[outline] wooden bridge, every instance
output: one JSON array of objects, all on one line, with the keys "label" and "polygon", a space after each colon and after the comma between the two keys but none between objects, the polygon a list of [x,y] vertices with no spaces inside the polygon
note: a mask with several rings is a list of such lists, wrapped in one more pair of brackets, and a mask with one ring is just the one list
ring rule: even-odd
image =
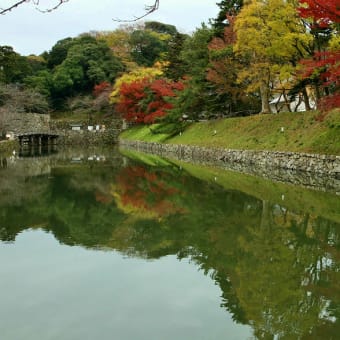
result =
[{"label": "wooden bridge", "polygon": [[38,146],[45,145],[55,145],[58,137],[58,136],[59,135],[48,132],[27,132],[23,133],[20,133],[15,136],[19,141],[20,145],[30,145],[34,146],[34,145]]}]

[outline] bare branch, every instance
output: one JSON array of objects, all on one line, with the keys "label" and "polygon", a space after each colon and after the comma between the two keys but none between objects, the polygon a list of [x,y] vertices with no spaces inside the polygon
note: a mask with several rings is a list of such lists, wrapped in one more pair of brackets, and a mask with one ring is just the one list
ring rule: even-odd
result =
[{"label": "bare branch", "polygon": [[[55,6],[46,9],[42,9],[39,7],[40,3],[40,0],[19,0],[21,1],[17,1],[12,5],[8,7],[4,8],[0,8],[0,15],[3,15],[9,12],[23,4],[31,2],[35,5],[37,10],[43,13],[51,12],[55,10],[61,6],[63,4],[69,1],[70,0],[56,0],[57,2]],[[129,20],[113,19],[114,21],[121,22],[134,22],[139,20],[149,15],[155,11],[158,10],[159,6],[159,1],[161,0],[154,0],[154,3],[151,5],[146,5],[145,8],[145,13],[142,15]]]},{"label": "bare branch", "polygon": [[154,4],[150,5],[146,5],[145,7],[145,11],[146,11],[143,15],[136,17],[133,18],[135,19],[129,19],[125,20],[119,19],[113,19],[114,21],[119,22],[135,22],[149,15],[157,10],[158,10],[159,6],[159,0],[155,0]]},{"label": "bare branch", "polygon": [[22,0],[17,2],[11,6],[7,8],[0,8],[0,14],[6,14],[4,13],[8,12],[24,3],[28,1],[26,0]]},{"label": "bare branch", "polygon": [[36,7],[36,9],[43,13],[45,13],[53,11],[60,7],[63,4],[69,1],[70,0],[57,0],[57,4],[55,6],[43,10],[38,7],[40,2],[39,0],[22,0],[16,2],[12,5],[6,8],[0,8],[0,14],[3,15],[11,11],[21,5],[25,3],[27,3],[32,2]]},{"label": "bare branch", "polygon": [[69,1],[70,0],[59,0],[59,1],[54,7],[48,8],[44,10],[42,10],[38,8],[37,8],[40,12],[44,13],[51,12],[55,10],[61,6],[63,4]]}]

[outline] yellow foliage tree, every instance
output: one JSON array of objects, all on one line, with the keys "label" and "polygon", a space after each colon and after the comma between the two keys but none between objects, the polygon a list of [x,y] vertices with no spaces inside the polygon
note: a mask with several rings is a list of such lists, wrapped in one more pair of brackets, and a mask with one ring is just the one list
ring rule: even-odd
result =
[{"label": "yellow foliage tree", "polygon": [[233,49],[245,66],[238,75],[238,82],[245,82],[248,86],[248,91],[260,91],[262,106],[262,113],[271,113],[269,104],[270,96],[270,89],[277,82],[288,81],[292,76],[295,70],[295,64],[297,60],[304,56],[306,52],[305,47],[309,45],[311,38],[306,32],[304,26],[299,18],[295,7],[292,1],[280,0],[250,0],[243,8],[239,14],[235,24],[235,28],[237,35],[237,40]]}]

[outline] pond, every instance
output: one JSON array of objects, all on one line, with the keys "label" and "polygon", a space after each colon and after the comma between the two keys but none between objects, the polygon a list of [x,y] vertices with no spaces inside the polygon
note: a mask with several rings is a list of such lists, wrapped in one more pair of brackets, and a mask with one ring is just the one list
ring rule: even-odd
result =
[{"label": "pond", "polygon": [[0,161],[0,327],[2,340],[69,339],[196,339],[337,339],[340,332],[340,197],[334,192],[323,192],[266,180],[257,177],[219,169],[189,164],[124,150],[92,148],[55,150],[51,154],[23,152]]}]

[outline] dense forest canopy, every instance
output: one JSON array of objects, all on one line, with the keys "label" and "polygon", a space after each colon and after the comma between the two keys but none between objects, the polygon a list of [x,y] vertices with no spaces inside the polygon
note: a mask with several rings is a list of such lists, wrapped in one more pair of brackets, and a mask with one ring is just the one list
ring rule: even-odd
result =
[{"label": "dense forest canopy", "polygon": [[[174,25],[153,21],[124,24],[112,31],[93,31],[74,37],[67,37],[58,41],[50,50],[38,55],[22,56],[10,46],[0,46],[0,93],[9,93],[14,88],[18,91],[32,91],[38,93],[42,101],[40,107],[48,107],[47,111],[68,111],[81,110],[122,116],[130,121],[147,124],[162,120],[175,126],[182,123],[183,116],[193,120],[221,116],[245,115],[258,112],[267,113],[294,110],[317,108],[326,112],[340,104],[339,84],[340,66],[339,10],[336,0],[321,1],[313,0],[288,1],[280,0],[223,0],[217,3],[219,10],[217,17],[198,27],[191,35],[180,33]],[[7,8],[2,9],[3,14],[21,5],[26,1],[20,1]],[[147,13],[158,8],[159,0],[146,8]],[[8,103],[6,95],[2,95],[1,113]],[[49,10],[56,9],[67,1],[58,1]],[[289,104],[293,101],[298,103],[293,107]],[[42,9],[41,3],[33,2]]]}]

